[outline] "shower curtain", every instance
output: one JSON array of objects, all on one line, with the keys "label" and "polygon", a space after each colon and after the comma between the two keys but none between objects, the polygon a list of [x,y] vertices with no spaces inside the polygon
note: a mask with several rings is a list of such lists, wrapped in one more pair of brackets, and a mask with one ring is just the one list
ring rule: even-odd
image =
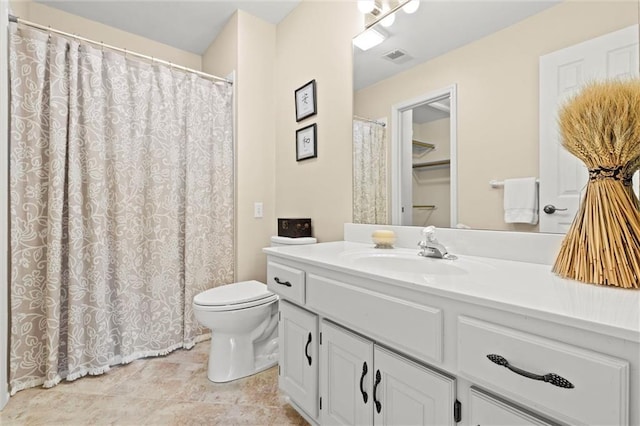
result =
[{"label": "shower curtain", "polygon": [[195,322],[191,304],[195,293],[234,280],[232,90],[228,83],[216,83],[157,64],[140,62],[111,51],[97,49],[74,40],[10,24],[10,133],[11,299],[10,393],[41,384],[49,388],[62,380],[106,372],[111,365],[192,346],[207,332]]},{"label": "shower curtain", "polygon": [[353,125],[353,223],[388,224],[387,209],[388,205],[387,196],[388,189],[387,176],[387,146],[384,126],[380,123],[364,121],[354,118]]}]

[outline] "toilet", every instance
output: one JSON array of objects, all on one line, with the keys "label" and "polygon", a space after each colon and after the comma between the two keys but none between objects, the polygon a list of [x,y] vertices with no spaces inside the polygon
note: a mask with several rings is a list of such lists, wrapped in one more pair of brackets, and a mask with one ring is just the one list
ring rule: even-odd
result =
[{"label": "toilet", "polygon": [[[212,331],[211,345],[208,364],[208,379],[214,382],[227,382],[252,375],[276,365],[278,361],[278,296],[268,290],[266,284],[253,280],[235,283],[213,288],[197,294],[193,301],[194,314],[198,322]],[[303,238],[292,238],[273,236],[271,240],[271,246],[280,246],[310,244],[316,243],[316,239],[311,237]]]}]

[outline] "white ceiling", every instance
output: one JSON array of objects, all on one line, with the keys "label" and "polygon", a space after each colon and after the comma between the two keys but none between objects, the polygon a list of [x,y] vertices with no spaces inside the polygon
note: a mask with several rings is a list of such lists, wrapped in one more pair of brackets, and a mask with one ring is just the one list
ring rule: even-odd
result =
[{"label": "white ceiling", "polygon": [[202,55],[236,10],[240,9],[273,24],[277,24],[297,6],[300,0],[250,0],[246,1],[228,0],[210,0],[180,1],[174,0],[136,1],[116,0],[112,1],[92,0],[59,1],[55,0],[34,0],[40,3],[151,39],[158,41],[183,50]]},{"label": "white ceiling", "polygon": [[[419,10],[413,14],[407,14],[402,11],[396,13],[395,23],[389,27],[383,27],[379,24],[375,25],[376,30],[380,29],[388,36],[381,44],[365,52],[354,46],[354,90],[359,90],[393,75],[500,30],[558,3],[561,0],[500,0],[496,1],[466,0],[422,0]],[[403,49],[412,59],[397,64],[383,57],[385,54],[396,49]]]}]

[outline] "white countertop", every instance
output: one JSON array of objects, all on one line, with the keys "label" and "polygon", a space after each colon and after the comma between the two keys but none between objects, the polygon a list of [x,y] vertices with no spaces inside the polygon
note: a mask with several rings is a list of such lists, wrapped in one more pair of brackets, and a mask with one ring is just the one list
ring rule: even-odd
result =
[{"label": "white countertop", "polygon": [[[434,267],[440,272],[436,274],[408,272],[381,266],[362,265],[352,259],[366,253],[377,254],[387,250],[374,250],[370,244],[340,241],[290,247],[268,247],[263,250],[269,255],[317,266],[370,279],[383,279],[386,284],[402,286],[435,295],[473,303],[601,333],[640,343],[640,291],[592,285],[560,278],[551,272],[551,267],[546,265],[465,255],[454,261],[421,258],[426,262],[450,262],[454,267],[449,274],[443,264]],[[397,248],[387,251],[405,255],[417,254],[417,250]]]}]

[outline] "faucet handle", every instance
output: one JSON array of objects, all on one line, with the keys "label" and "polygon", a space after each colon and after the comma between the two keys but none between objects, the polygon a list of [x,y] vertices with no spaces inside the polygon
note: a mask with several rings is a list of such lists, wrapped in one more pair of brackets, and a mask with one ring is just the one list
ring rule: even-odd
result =
[{"label": "faucet handle", "polygon": [[426,241],[430,241],[431,242],[436,241],[435,233],[436,231],[436,227],[434,226],[428,226],[424,228],[423,227],[422,234]]}]

